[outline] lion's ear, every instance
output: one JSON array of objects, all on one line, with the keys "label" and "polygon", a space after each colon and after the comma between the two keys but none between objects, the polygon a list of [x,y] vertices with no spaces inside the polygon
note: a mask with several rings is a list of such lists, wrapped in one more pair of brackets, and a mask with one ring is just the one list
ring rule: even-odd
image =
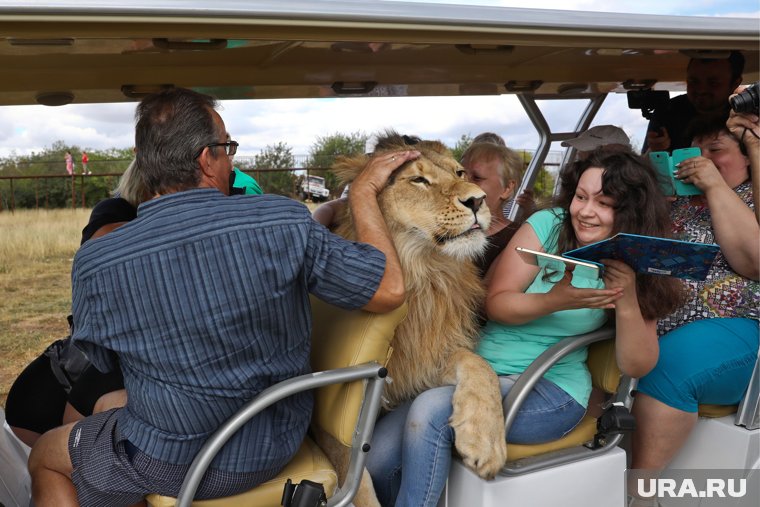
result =
[{"label": "lion's ear", "polygon": [[337,156],[331,168],[331,170],[336,176],[341,183],[350,184],[363,169],[367,163],[369,159],[368,155],[362,154],[361,155],[349,156]]}]

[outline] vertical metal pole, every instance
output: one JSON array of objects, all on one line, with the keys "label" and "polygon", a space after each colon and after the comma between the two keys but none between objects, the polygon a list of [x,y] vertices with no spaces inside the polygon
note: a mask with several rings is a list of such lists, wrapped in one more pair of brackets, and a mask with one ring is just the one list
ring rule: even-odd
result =
[{"label": "vertical metal pole", "polygon": [[[552,143],[576,137],[578,133],[587,129],[604,101],[606,94],[570,96],[566,96],[555,94],[537,96],[539,95],[519,93],[517,97],[524,110],[533,124],[539,135],[539,143],[534,156],[525,172],[520,188],[515,192],[515,196],[519,196],[526,188],[532,188],[539,171],[543,165]],[[584,99],[589,101],[576,126],[576,131],[571,133],[553,133],[536,102],[537,99],[542,100],[553,100]],[[575,149],[568,149],[560,166],[560,171],[566,163],[574,158]],[[512,221],[516,217],[519,207],[516,202],[510,210],[509,217]]]},{"label": "vertical metal pole", "polygon": [[15,200],[13,184],[14,179],[10,179],[10,207],[11,213],[14,213],[15,209]]},{"label": "vertical metal pole", "polygon": [[71,178],[70,176],[71,182],[71,193],[72,209],[75,209],[76,202],[75,183],[75,177],[72,172]]}]

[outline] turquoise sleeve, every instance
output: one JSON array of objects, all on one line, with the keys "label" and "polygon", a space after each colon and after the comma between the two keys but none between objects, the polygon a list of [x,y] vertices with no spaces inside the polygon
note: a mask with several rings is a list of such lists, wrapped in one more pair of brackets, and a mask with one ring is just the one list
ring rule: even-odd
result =
[{"label": "turquoise sleeve", "polygon": [[552,208],[539,211],[530,216],[527,221],[533,229],[546,252],[551,253],[556,253],[557,249],[557,242],[560,228],[564,215],[564,211],[560,208]]}]

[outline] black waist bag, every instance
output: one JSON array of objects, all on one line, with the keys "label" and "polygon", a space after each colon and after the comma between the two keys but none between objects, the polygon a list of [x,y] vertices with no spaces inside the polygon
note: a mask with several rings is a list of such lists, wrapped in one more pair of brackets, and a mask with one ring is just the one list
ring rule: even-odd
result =
[{"label": "black waist bag", "polygon": [[[85,354],[72,343],[70,335],[68,337],[55,341],[45,350],[43,354],[49,357],[52,371],[57,380],[67,393],[71,390],[72,386],[76,383],[82,373],[91,363]],[[72,319],[70,315],[68,319],[71,327]]]}]

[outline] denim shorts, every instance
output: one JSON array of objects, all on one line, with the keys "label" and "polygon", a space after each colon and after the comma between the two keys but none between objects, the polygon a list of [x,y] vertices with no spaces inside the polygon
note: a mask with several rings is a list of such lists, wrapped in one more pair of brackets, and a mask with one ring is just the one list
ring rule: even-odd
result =
[{"label": "denim shorts", "polygon": [[669,406],[687,412],[697,412],[699,404],[733,405],[740,401],[748,385],[758,354],[759,330],[757,321],[743,318],[714,318],[695,321],[677,328],[662,336],[659,341],[660,352],[657,364],[649,374],[640,379],[637,390],[648,395]]}]

